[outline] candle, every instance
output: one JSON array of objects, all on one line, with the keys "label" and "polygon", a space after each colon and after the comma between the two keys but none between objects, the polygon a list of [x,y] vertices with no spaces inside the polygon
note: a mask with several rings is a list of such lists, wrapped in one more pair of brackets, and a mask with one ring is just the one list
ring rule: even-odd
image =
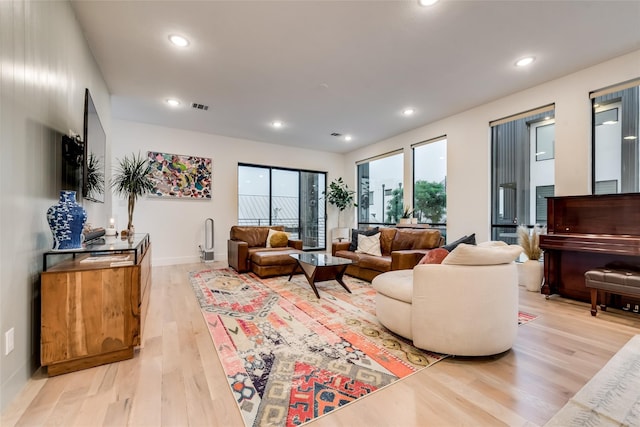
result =
[{"label": "candle", "polygon": [[109,224],[106,230],[105,231],[105,235],[108,236],[115,236],[116,232],[115,225],[115,220],[113,217],[109,219]]}]

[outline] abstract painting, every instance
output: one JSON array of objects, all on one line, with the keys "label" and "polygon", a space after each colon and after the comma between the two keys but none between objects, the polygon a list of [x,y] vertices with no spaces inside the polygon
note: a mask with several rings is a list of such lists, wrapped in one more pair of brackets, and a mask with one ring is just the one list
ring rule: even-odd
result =
[{"label": "abstract painting", "polygon": [[197,199],[211,199],[212,165],[212,159],[201,157],[173,154],[149,151],[148,156],[150,171],[149,177],[156,184],[151,196],[159,197]]}]

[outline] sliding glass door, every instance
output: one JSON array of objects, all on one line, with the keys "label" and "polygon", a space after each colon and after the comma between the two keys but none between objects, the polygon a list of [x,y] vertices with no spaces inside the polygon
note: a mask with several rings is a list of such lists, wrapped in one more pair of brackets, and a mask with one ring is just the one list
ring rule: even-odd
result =
[{"label": "sliding glass door", "polygon": [[238,225],[283,225],[293,239],[302,239],[304,250],[319,250],[325,248],[325,204],[321,199],[326,186],[326,173],[262,166],[240,164],[238,168]]}]

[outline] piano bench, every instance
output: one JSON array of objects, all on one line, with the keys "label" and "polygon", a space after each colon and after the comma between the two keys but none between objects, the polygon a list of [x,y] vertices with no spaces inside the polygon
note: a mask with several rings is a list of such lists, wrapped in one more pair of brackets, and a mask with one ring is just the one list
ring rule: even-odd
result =
[{"label": "piano bench", "polygon": [[[585,287],[590,288],[591,304],[591,315],[596,317],[598,291],[631,297],[640,297],[640,272],[637,271],[601,268],[597,268],[585,272]],[[602,301],[601,309],[606,312],[606,304]]]}]

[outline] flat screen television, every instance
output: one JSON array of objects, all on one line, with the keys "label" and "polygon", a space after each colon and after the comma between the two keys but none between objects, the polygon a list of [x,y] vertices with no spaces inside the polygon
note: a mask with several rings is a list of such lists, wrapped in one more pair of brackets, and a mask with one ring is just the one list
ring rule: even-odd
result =
[{"label": "flat screen television", "polygon": [[90,93],[88,87],[85,92],[84,121],[84,156],[85,162],[83,176],[83,196],[87,199],[97,202],[103,203],[105,199],[105,168],[106,136]]},{"label": "flat screen television", "polygon": [[84,153],[84,144],[80,139],[65,135],[61,135],[62,142],[61,147],[61,159],[60,190],[76,191],[77,196],[81,194],[83,187]]}]

